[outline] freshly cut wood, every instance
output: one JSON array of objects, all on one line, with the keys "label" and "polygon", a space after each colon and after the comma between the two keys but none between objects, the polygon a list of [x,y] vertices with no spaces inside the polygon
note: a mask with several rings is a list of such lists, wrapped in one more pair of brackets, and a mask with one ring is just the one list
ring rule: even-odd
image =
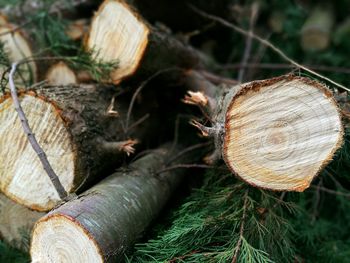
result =
[{"label": "freshly cut wood", "polygon": [[88,28],[89,20],[87,19],[79,19],[69,24],[66,30],[66,35],[67,33],[68,37],[75,41],[83,39],[84,35],[88,32]]},{"label": "freshly cut wood", "polygon": [[88,50],[94,50],[98,59],[107,62],[118,61],[118,67],[111,73],[110,78],[105,80],[117,84],[124,78],[133,75],[137,69],[137,74],[151,75],[160,70],[177,67],[182,68],[190,68],[198,66],[206,60],[198,51],[163,32],[152,27],[137,13],[136,9],[122,0],[105,0],[102,4],[93,18],[89,34],[85,44]]},{"label": "freshly cut wood", "polygon": [[343,144],[343,130],[340,113],[332,94],[325,86],[316,81],[301,77],[288,75],[270,79],[257,81],[233,87],[215,97],[209,95],[215,93],[216,87],[201,84],[197,87],[202,92],[192,93],[185,97],[185,102],[200,105],[199,101],[206,104],[212,119],[213,127],[206,127],[197,122],[192,123],[207,136],[211,135],[215,137],[216,152],[207,160],[212,160],[217,156],[222,156],[231,171],[250,184],[258,187],[275,190],[296,191],[302,191],[309,187],[312,180],[331,160],[336,150]]},{"label": "freshly cut wood", "polygon": [[[20,101],[34,134],[47,156],[49,161],[65,189],[68,193],[72,193],[83,183],[95,179],[103,172],[116,166],[120,162],[120,158],[123,154],[132,152],[135,141],[125,139],[125,134],[121,126],[120,120],[117,116],[124,117],[123,104],[111,105],[111,100],[115,91],[111,89],[94,86],[49,86],[26,92],[20,92]],[[13,99],[7,94],[0,99],[0,160],[0,190],[13,200],[34,210],[47,211],[53,208],[60,199],[56,191],[48,177],[22,129],[20,121],[14,108]]]},{"label": "freshly cut wood", "polygon": [[[8,56],[10,63],[19,62],[26,58],[32,58],[32,51],[28,42],[22,33],[18,30],[12,32],[16,26],[11,24],[4,24],[0,23],[0,40],[4,45],[5,52]],[[20,74],[17,74],[15,81],[18,86],[22,86],[28,85],[35,82],[37,77],[37,68],[35,63],[36,62],[32,61],[21,65],[19,69]],[[8,67],[0,65],[0,66],[0,77]]]},{"label": "freshly cut wood", "polygon": [[48,82],[48,84],[56,86],[77,84],[77,78],[74,72],[63,62],[59,62],[51,67],[48,72],[46,78]]},{"label": "freshly cut wood", "polygon": [[2,194],[0,194],[0,238],[6,242],[19,249],[25,251],[29,251],[29,246],[32,230],[36,221],[40,218],[46,214],[44,213],[33,211],[23,206],[16,203],[8,198]]},{"label": "freshly cut wood", "polygon": [[75,199],[54,210],[40,220],[34,228],[30,251],[33,262],[84,262],[88,263],[105,262],[117,262],[121,261],[123,254],[135,241],[159,212],[181,179],[181,169],[164,170],[166,163],[175,155],[179,154],[179,150],[171,151],[171,147],[165,147],[149,154],[134,162],[128,169],[113,174]]},{"label": "freshly cut wood", "polygon": [[332,8],[326,5],[319,5],[313,10],[303,26],[301,32],[302,32],[301,43],[304,50],[315,51],[320,51],[325,49],[329,46],[331,37],[331,32],[334,22],[334,16]]}]

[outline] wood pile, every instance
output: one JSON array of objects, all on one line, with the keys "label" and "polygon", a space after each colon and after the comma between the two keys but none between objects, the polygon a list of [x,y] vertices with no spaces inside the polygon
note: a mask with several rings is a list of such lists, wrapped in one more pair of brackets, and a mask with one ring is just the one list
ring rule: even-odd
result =
[{"label": "wood pile", "polygon": [[[0,236],[26,250],[26,238],[31,235],[31,249],[32,262],[116,262],[141,234],[162,209],[185,173],[179,162],[194,163],[203,160],[210,166],[222,159],[231,173],[255,187],[280,191],[303,191],[310,186],[311,181],[330,161],[343,142],[343,130],[340,112],[331,92],[324,84],[308,78],[290,75],[238,84],[233,80],[214,74],[215,62],[206,54],[174,36],[172,32],[152,25],[132,1],[105,0],[98,8],[94,16],[71,24],[66,34],[75,41],[82,41],[84,48],[102,62],[116,62],[118,66],[100,81],[88,73],[72,69],[63,61],[56,61],[43,69],[40,61],[32,60],[21,67],[14,80],[20,104],[31,129],[27,134],[23,130],[23,122],[19,118],[15,98],[7,89],[0,99]],[[180,92],[184,103],[198,106],[203,114],[190,122],[212,141],[214,150],[210,156],[188,154],[186,149],[193,147],[186,142],[176,141],[151,151],[142,146],[146,153],[126,165],[127,156],[134,154],[136,145],[151,136],[156,140],[163,136],[156,132],[165,125],[165,119],[143,120],[151,124],[129,130],[131,121],[137,122],[138,118],[130,106],[139,100],[141,116],[147,116],[150,103],[142,99],[140,88],[136,90],[133,97],[122,100],[116,98],[117,91],[126,90],[130,83],[143,87],[145,82],[160,74],[162,82],[182,83],[183,90],[161,89],[162,96]],[[32,50],[23,32],[17,30],[13,33],[8,33],[14,26],[0,16],[0,41],[4,43],[12,64],[33,56]],[[322,28],[325,32],[316,36],[316,17],[322,15],[321,11],[317,11],[304,26],[303,47],[308,49],[311,41],[314,48],[321,49],[327,44],[331,19]],[[41,164],[40,154],[47,157],[48,162],[68,196],[64,199],[48,175],[47,166]],[[27,138],[34,135],[43,152],[35,151]],[[43,80],[43,85],[33,85],[28,88],[28,83],[36,83]],[[159,98],[155,91],[150,97]],[[314,46],[316,37],[319,44]]]}]

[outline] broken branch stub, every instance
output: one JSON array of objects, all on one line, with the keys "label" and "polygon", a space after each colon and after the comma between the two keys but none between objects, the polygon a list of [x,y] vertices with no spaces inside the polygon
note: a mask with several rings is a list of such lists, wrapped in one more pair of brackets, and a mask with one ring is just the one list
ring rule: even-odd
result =
[{"label": "broken branch stub", "polygon": [[227,92],[216,97],[217,103],[215,109],[211,109],[213,124],[211,135],[215,138],[216,150],[223,158],[231,171],[250,184],[261,188],[284,191],[302,191],[308,188],[313,178],[331,161],[334,154],[343,143],[343,130],[340,113],[337,104],[330,91],[323,84],[307,78],[287,75],[280,77],[252,82],[230,88]]}]

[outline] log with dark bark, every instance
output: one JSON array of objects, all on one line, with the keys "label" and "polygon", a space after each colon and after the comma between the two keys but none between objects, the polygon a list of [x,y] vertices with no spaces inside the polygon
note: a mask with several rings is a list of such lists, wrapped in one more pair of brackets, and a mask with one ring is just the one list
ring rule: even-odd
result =
[{"label": "log with dark bark", "polygon": [[288,75],[265,80],[256,81],[219,90],[216,86],[206,83],[193,73],[189,77],[190,85],[197,88],[197,92],[191,92],[183,99],[186,103],[199,105],[206,108],[210,115],[212,126],[206,127],[195,120],[193,124],[200,129],[205,136],[214,136],[216,151],[206,159],[209,163],[222,156],[231,171],[250,184],[262,188],[284,191],[302,191],[309,187],[312,180],[331,160],[336,150],[343,144],[343,130],[340,113],[332,94],[325,86],[318,82],[307,78]]},{"label": "log with dark bark", "polygon": [[26,252],[29,251],[29,244],[32,231],[33,227],[36,222],[40,218],[46,214],[42,212],[33,211],[11,200],[4,195],[0,193],[0,238],[15,247]]},{"label": "log with dark bark", "polygon": [[179,149],[168,146],[158,149],[136,161],[126,169],[116,173],[110,176],[75,199],[52,211],[38,222],[34,228],[31,249],[32,262],[116,262],[122,259],[124,253],[140,235],[159,212],[182,177],[182,171],[178,169],[159,172],[167,166],[171,158],[179,154]]},{"label": "log with dark bark", "polygon": [[[63,186],[68,193],[72,193],[83,183],[94,179],[102,172],[116,166],[120,161],[120,157],[133,151],[132,145],[136,142],[126,137],[120,119],[124,117],[123,104],[111,105],[111,100],[115,92],[113,88],[108,89],[95,86],[86,86],[50,86],[38,88],[32,91],[20,92],[20,102],[35,136],[46,154],[51,165],[58,176]],[[44,211],[52,209],[59,200],[58,194],[53,186],[39,160],[28,141],[27,135],[24,133],[14,108],[12,98],[7,94],[0,99],[0,160],[0,190],[17,202],[35,210]]]},{"label": "log with dark bark", "polygon": [[210,64],[210,61],[202,54],[188,45],[171,36],[171,35],[148,24],[141,16],[134,7],[122,0],[106,0],[101,5],[93,18],[89,34],[85,44],[87,50],[95,50],[97,58],[107,62],[118,61],[118,68],[111,72],[110,78],[105,80],[117,84],[123,79],[132,75],[133,78],[149,76],[161,70],[169,68],[176,68],[187,69],[200,67],[206,64]]}]

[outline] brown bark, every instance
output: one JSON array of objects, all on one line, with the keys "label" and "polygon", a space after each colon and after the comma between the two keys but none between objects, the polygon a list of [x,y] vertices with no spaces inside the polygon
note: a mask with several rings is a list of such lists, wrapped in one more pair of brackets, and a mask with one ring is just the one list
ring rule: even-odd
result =
[{"label": "brown bark", "polygon": [[[111,1],[105,0],[96,13],[92,21],[90,32],[85,44],[87,49],[94,49],[97,53],[97,57],[105,61],[119,61],[119,67],[111,73],[110,79],[105,81],[110,81],[116,84],[126,77],[133,76],[133,78],[146,78],[154,74],[159,71],[170,68],[177,68],[184,69],[197,68],[212,63],[205,56],[187,44],[173,37],[165,30],[161,30],[152,26],[145,21],[140,14],[134,7],[122,0],[115,0]],[[110,26],[110,21],[114,22]]]},{"label": "brown bark", "polygon": [[[135,241],[159,212],[164,205],[181,178],[181,169],[175,169],[160,173],[156,173],[167,166],[172,157],[178,154],[179,150],[168,145],[153,152],[136,161],[127,168],[112,175],[82,194],[76,199],[66,203],[48,214],[37,223],[33,232],[33,237],[31,245],[31,254],[33,262],[40,261],[46,261],[49,257],[57,263],[67,258],[71,262],[116,262],[121,260],[124,253]],[[60,247],[58,240],[64,241],[64,247]]]},{"label": "brown bark", "polygon": [[[114,90],[92,86],[47,86],[31,91],[20,93],[21,103],[30,125],[40,144],[46,153],[51,164],[61,180],[67,192],[72,193],[82,184],[96,180],[100,174],[113,168],[120,164],[123,155],[131,153],[135,142],[129,139],[123,129],[121,120],[125,119],[125,105],[118,103],[110,104],[114,94]],[[12,100],[8,94],[0,99],[0,118],[5,128],[0,131],[2,150],[0,154],[3,161],[0,167],[0,186],[2,191],[12,199],[33,209],[41,211],[51,210],[59,200],[36,156],[30,146],[17,118],[12,105]],[[37,195],[29,200],[27,195]],[[42,198],[46,200],[37,200]]]}]

